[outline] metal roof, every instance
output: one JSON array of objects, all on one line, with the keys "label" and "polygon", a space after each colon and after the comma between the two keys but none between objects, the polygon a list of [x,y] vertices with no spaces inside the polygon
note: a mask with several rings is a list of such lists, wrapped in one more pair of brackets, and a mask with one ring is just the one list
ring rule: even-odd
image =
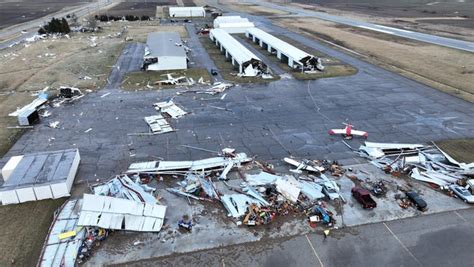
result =
[{"label": "metal roof", "polygon": [[251,34],[259,39],[263,41],[272,47],[278,50],[282,53],[296,61],[298,61],[306,57],[311,55],[292,45],[266,32],[258,28],[250,28],[245,31]]},{"label": "metal roof", "polygon": [[170,14],[176,12],[188,12],[186,11],[193,12],[200,12],[205,14],[205,11],[203,7],[200,7],[196,6],[194,7],[169,7],[169,12]]},{"label": "metal roof", "polygon": [[251,24],[253,28],[254,24],[247,19],[248,18],[243,18],[239,16],[220,16],[216,18],[213,23],[215,28],[221,27],[221,24],[231,23],[232,24],[244,24],[246,25]]},{"label": "metal roof", "polygon": [[215,38],[227,51],[238,64],[242,64],[253,59],[261,61],[258,57],[245,47],[233,37],[223,29],[212,29],[210,32],[210,37]]},{"label": "metal roof", "polygon": [[184,47],[176,45],[182,43],[179,33],[175,32],[153,32],[148,34],[147,43],[147,51],[148,53],[144,56],[151,57],[160,57],[167,56],[182,57],[186,57],[186,53]]},{"label": "metal roof", "polygon": [[[38,264],[40,266],[74,266],[78,251],[86,234],[85,228],[77,228],[78,215],[82,200],[78,200],[70,200],[63,206],[51,227],[40,257]],[[59,235],[69,231],[75,231],[77,235],[63,240],[59,239]]]},{"label": "metal roof", "polygon": [[150,232],[157,232],[161,230],[166,212],[166,206],[157,205],[130,200],[98,195],[84,194],[84,198],[79,218],[78,225],[83,226],[96,226],[107,229],[124,230]]},{"label": "metal roof", "polygon": [[78,151],[78,148],[58,151],[37,153],[24,155],[10,175],[8,179],[2,186],[0,190],[10,190],[15,188],[43,184],[56,183],[60,181],[66,181]]}]

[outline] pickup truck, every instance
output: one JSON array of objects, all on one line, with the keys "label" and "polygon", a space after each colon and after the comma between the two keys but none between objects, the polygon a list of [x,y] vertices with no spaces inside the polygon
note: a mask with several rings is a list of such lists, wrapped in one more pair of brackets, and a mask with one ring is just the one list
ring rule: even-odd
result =
[{"label": "pickup truck", "polygon": [[372,209],[376,207],[377,205],[375,201],[372,198],[369,191],[366,189],[358,187],[353,187],[351,191],[353,197],[361,204],[364,209]]}]

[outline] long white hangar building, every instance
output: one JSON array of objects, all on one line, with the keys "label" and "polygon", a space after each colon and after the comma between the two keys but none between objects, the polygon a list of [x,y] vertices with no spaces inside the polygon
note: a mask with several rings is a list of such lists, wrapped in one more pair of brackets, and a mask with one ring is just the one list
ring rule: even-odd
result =
[{"label": "long white hangar building", "polygon": [[268,51],[269,53],[276,54],[277,58],[281,61],[288,64],[288,66],[294,69],[298,69],[302,71],[308,71],[317,70],[321,71],[324,70],[324,66],[323,66],[320,58],[313,56],[290,44],[258,28],[248,28],[246,31],[246,37],[252,39],[253,42],[259,44],[259,46]]},{"label": "long white hangar building", "polygon": [[204,17],[206,16],[206,12],[204,8],[202,7],[169,7],[169,16],[172,17]]},{"label": "long white hangar building", "polygon": [[220,49],[223,54],[225,54],[226,58],[229,59],[234,67],[239,70],[239,75],[244,76],[256,76],[263,73],[267,72],[267,66],[254,54],[245,47],[233,37],[229,33],[222,29],[212,29],[209,34],[210,38]]},{"label": "long white hangar building", "polygon": [[80,162],[80,157],[78,148],[58,151],[45,152],[29,154],[11,157],[10,159],[2,169],[2,175],[4,183],[0,188],[0,200],[3,205],[13,204],[46,199],[54,199],[69,196]]},{"label": "long white hangar building", "polygon": [[214,28],[219,29],[217,28],[222,29],[229,33],[233,34],[236,33],[245,33],[247,29],[255,27],[254,23],[250,22],[247,18],[243,18],[239,16],[218,16],[213,22],[213,24]]},{"label": "long white hangar building", "polygon": [[185,49],[183,46],[179,33],[175,32],[153,32],[148,34],[145,50],[144,61],[142,68],[144,70],[151,70],[155,71],[168,70],[174,70],[187,69],[187,57]]}]

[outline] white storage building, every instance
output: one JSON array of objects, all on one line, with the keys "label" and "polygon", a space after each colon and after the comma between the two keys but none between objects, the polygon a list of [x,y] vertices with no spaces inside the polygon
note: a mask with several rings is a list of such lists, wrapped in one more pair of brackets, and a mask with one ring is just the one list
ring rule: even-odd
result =
[{"label": "white storage building", "polygon": [[71,188],[77,172],[80,160],[79,150],[75,149],[48,152],[44,152],[12,157],[2,170],[2,175],[5,183],[0,187],[0,200],[3,205],[20,203],[46,199],[54,199],[69,196]]},{"label": "white storage building", "polygon": [[254,23],[250,22],[247,18],[243,18],[239,16],[219,16],[214,20],[213,25],[215,29],[222,29],[232,34],[235,33],[245,33],[247,29],[255,27]]},{"label": "white storage building", "polygon": [[185,49],[182,45],[182,42],[179,33],[175,32],[154,32],[148,34],[147,42],[145,50],[144,61],[142,69],[147,70],[153,70],[157,71],[164,70],[172,70],[187,69],[187,58]]},{"label": "white storage building", "polygon": [[212,29],[209,34],[210,38],[220,49],[227,59],[231,61],[232,65],[237,69],[242,76],[256,76],[266,70],[266,65],[254,54],[245,47],[233,37],[229,33],[222,29]]},{"label": "white storage building", "polygon": [[169,7],[169,16],[172,17],[204,17],[206,16],[206,12],[204,8],[202,7]]},{"label": "white storage building", "polygon": [[258,28],[250,28],[246,30],[246,37],[252,39],[253,42],[259,44],[259,46],[268,51],[269,53],[276,54],[277,58],[281,61],[288,64],[291,68],[295,69],[306,70],[312,70],[316,69],[322,71],[324,68],[321,63],[320,57],[318,58],[305,52],[298,48],[274,36]]}]

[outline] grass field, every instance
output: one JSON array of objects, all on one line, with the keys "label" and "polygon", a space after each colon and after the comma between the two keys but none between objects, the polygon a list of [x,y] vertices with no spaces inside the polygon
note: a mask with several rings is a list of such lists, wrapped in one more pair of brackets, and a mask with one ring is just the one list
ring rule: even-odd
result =
[{"label": "grass field", "polygon": [[[185,70],[156,71],[138,72],[134,72],[125,74],[122,85],[122,89],[127,90],[149,90],[158,89],[173,88],[177,86],[173,85],[155,85],[156,81],[168,79],[167,78],[166,74],[172,74],[172,78],[177,78],[181,76],[184,76],[188,78],[192,78],[196,82],[202,77],[205,82],[211,82],[211,78],[209,72],[204,68],[192,68]],[[154,88],[148,88],[147,85],[148,85]]]},{"label": "grass field", "polygon": [[469,163],[474,162],[474,139],[455,139],[453,140],[447,140],[436,142],[436,146],[437,145],[445,152],[455,159],[460,162]]},{"label": "grass field", "polygon": [[270,53],[265,51],[257,44],[253,42],[242,34],[240,37],[257,49],[265,55],[268,59],[278,63],[279,67],[288,72],[296,79],[301,80],[311,80],[323,78],[342,76],[348,76],[357,73],[357,69],[351,65],[345,64],[338,60],[327,55],[288,38],[285,36],[279,35],[275,35],[280,39],[287,42],[300,49],[310,54],[322,59],[323,64],[325,67],[324,71],[320,72],[310,73],[306,73],[294,70],[290,68],[287,64],[280,61],[276,56]]},{"label": "grass field", "polygon": [[38,260],[47,233],[52,221],[54,212],[64,203],[65,198],[53,200],[45,200],[14,205],[0,206],[0,266],[35,266]]},{"label": "grass field", "polygon": [[217,46],[207,37],[201,37],[199,38],[203,46],[219,70],[220,73],[225,80],[236,83],[266,83],[274,81],[280,78],[278,75],[272,74],[273,78],[271,79],[263,79],[260,77],[241,77],[237,76],[238,72],[230,62],[226,58],[221,52]]}]

